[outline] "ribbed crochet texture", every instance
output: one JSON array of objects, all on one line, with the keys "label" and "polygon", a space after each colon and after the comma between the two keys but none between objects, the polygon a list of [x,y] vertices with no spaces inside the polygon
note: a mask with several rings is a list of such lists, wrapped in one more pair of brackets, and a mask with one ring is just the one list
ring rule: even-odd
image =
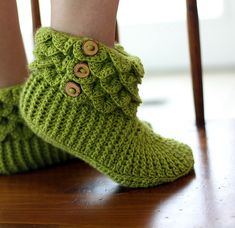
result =
[{"label": "ribbed crochet texture", "polygon": [[[117,43],[114,48],[110,48],[98,42],[98,53],[92,56],[86,55],[82,47],[83,43],[90,39],[85,37],[76,37],[47,28],[42,28],[36,33],[35,60],[30,66],[31,75],[25,86],[21,99],[21,111],[24,118],[33,131],[46,141],[82,159],[101,172],[107,175],[120,184],[129,187],[147,187],[173,181],[182,176],[186,175],[192,168],[194,162],[191,149],[186,145],[171,139],[164,138],[154,132],[149,125],[139,120],[136,116],[137,108],[141,102],[138,92],[138,85],[143,77],[144,70],[139,58],[130,55]],[[86,78],[75,77],[74,68],[77,63],[87,63],[91,74]],[[76,97],[68,96],[65,92],[65,87],[68,82],[73,82],[81,86],[81,94]]]},{"label": "ribbed crochet texture", "polygon": [[65,153],[45,142],[37,136],[28,128],[20,115],[18,106],[19,102],[20,91],[22,90],[22,85],[18,86],[10,87],[8,88],[0,89],[0,174],[9,174],[18,173],[45,167],[53,164],[63,162],[67,160],[72,158],[72,156]]}]

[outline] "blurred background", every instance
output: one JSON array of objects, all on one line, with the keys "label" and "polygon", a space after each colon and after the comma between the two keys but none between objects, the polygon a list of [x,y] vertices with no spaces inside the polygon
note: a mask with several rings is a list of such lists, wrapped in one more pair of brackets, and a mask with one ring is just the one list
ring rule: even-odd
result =
[{"label": "blurred background", "polygon": [[[189,58],[186,21],[186,7],[185,0],[120,0],[118,15],[118,19],[120,42],[129,53],[139,56],[142,60],[146,71],[145,79],[143,83],[140,87],[140,92],[143,99],[143,104],[137,114],[142,118],[152,122],[158,120],[157,124],[160,128],[162,123],[178,124],[181,126],[189,121],[194,121],[194,108],[193,104]],[[234,103],[235,97],[235,0],[198,0],[198,6],[200,21],[201,48],[204,76],[204,91],[205,113],[207,121],[214,119],[229,119],[235,117],[235,107]],[[17,0],[19,11],[21,27],[29,62],[33,60],[32,51],[32,40],[30,0]],[[43,26],[50,26],[50,0],[40,0],[41,16]]]}]

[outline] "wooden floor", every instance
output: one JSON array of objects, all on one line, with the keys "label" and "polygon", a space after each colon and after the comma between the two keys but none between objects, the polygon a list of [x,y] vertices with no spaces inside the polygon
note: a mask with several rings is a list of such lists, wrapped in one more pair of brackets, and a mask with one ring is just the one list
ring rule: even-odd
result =
[{"label": "wooden floor", "polygon": [[194,172],[187,176],[173,183],[147,189],[127,189],[119,186],[81,161],[74,161],[59,167],[55,167],[30,173],[6,177],[0,176],[0,228],[17,227],[123,227],[129,228],[134,227],[154,227],[161,228],[174,227],[178,228],[204,227],[208,228],[235,227],[235,120],[221,120],[219,121],[207,121],[206,131],[202,129],[196,129],[193,123],[186,128],[180,128],[176,126],[165,126],[165,131],[171,131],[172,136],[177,135],[193,147],[196,162]]}]

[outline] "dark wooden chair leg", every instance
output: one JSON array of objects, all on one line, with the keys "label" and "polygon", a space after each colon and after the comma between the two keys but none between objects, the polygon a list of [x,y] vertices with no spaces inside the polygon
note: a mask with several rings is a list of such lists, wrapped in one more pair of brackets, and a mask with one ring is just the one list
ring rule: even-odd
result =
[{"label": "dark wooden chair leg", "polygon": [[118,23],[116,20],[116,24],[115,35],[115,41],[118,42],[119,42],[119,32],[118,27]]},{"label": "dark wooden chair leg", "polygon": [[32,18],[33,34],[34,36],[38,28],[39,29],[41,26],[41,19],[40,14],[39,1],[37,0],[31,0],[31,4]]},{"label": "dark wooden chair leg", "polygon": [[196,118],[196,125],[200,127],[205,125],[204,114],[203,90],[202,73],[201,57],[200,44],[199,23],[197,7],[197,1],[195,0],[186,0],[187,10],[188,35],[189,39],[190,58],[191,62],[191,70],[193,87],[194,99]]}]

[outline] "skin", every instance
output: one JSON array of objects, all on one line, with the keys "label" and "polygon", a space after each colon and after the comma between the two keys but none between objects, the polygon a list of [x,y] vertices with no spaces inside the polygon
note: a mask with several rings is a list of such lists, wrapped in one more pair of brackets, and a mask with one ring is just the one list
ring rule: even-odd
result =
[{"label": "skin", "polygon": [[28,74],[26,66],[27,64],[26,56],[24,48],[21,34],[19,26],[19,22],[18,17],[16,1],[14,0],[0,1],[0,50],[0,88],[6,87],[21,83],[25,80]]},{"label": "skin", "polygon": [[113,47],[115,39],[115,29],[116,17],[118,6],[119,0],[88,0],[90,1],[82,0],[51,0],[51,27],[56,30],[66,32],[74,35],[81,36],[87,36],[97,40],[111,47]]},{"label": "skin", "polygon": [[[82,0],[51,0],[51,27],[56,30],[72,34],[78,36],[87,36],[105,44],[113,48],[115,39],[115,31],[116,17],[119,0],[88,0],[90,1]],[[0,1],[0,52],[0,88],[11,86],[24,82],[28,76],[27,65],[27,61],[20,29],[19,24],[16,0]]]}]

